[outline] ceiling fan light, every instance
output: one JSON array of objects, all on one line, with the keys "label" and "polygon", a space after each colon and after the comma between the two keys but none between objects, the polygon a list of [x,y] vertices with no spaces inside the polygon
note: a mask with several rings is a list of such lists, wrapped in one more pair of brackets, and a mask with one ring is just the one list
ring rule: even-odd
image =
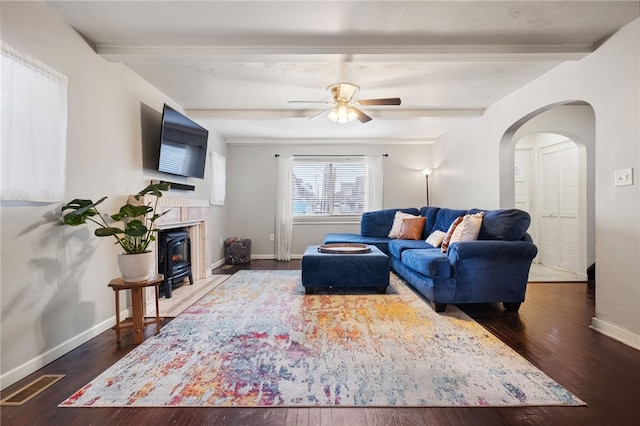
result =
[{"label": "ceiling fan light", "polygon": [[338,122],[338,108],[336,107],[334,107],[330,112],[327,117],[331,120],[335,122]]},{"label": "ceiling fan light", "polygon": [[338,104],[332,109],[328,116],[329,119],[335,122],[342,123],[347,123],[352,121],[357,118],[357,114],[352,108],[347,105],[343,104]]}]

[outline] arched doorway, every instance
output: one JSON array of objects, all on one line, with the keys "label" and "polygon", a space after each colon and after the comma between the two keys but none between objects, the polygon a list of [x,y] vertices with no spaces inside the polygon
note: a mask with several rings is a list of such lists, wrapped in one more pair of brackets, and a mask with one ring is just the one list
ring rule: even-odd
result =
[{"label": "arched doorway", "polygon": [[[529,231],[540,250],[536,262],[574,271],[576,280],[587,280],[586,270],[595,260],[595,187],[594,183],[595,167],[594,157],[595,149],[595,116],[591,106],[582,102],[568,102],[564,104],[555,104],[533,112],[512,125],[502,138],[500,150],[500,162],[501,208],[517,207],[529,211],[532,217],[532,225]],[[522,161],[531,161],[526,167],[522,165]],[[526,172],[527,176],[517,176],[518,170],[521,174]],[[516,157],[521,164],[516,168]],[[528,191],[523,192],[523,185]]]}]

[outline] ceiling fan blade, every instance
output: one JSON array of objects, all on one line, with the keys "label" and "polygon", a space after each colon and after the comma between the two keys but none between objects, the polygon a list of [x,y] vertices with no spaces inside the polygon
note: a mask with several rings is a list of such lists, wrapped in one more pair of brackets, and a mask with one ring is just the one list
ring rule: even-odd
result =
[{"label": "ceiling fan blade", "polygon": [[379,99],[363,99],[356,102],[360,105],[366,106],[381,105],[400,105],[401,103],[401,99],[399,98],[383,98]]},{"label": "ceiling fan blade", "polygon": [[357,119],[362,123],[365,123],[372,120],[372,118],[360,110],[354,107],[351,107],[351,108],[356,114]]},{"label": "ceiling fan blade", "polygon": [[323,114],[332,109],[332,107],[325,109],[315,114],[307,119],[307,121],[309,121]]}]

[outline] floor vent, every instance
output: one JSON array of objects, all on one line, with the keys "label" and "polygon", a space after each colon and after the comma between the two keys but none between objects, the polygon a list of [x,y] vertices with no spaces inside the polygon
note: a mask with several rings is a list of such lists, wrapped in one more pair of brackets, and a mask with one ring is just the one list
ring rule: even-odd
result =
[{"label": "floor vent", "polygon": [[225,265],[223,266],[219,269],[226,270],[230,269],[234,266],[232,265]]},{"label": "floor vent", "polygon": [[0,405],[5,406],[15,406],[23,404],[64,377],[64,375],[43,375],[14,393],[0,401]]}]

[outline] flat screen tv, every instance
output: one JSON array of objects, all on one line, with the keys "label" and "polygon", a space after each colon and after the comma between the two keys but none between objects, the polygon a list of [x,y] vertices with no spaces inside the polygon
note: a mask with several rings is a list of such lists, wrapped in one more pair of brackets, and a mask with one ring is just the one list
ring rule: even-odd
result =
[{"label": "flat screen tv", "polygon": [[184,115],[165,104],[163,108],[161,130],[160,151],[158,165],[158,171],[180,176],[204,178],[207,149],[208,131]]}]

